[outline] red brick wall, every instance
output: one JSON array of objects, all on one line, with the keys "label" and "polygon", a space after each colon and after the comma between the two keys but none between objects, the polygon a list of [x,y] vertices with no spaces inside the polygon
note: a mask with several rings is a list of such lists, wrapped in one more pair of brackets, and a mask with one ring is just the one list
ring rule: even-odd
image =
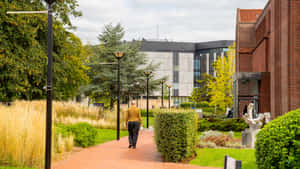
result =
[{"label": "red brick wall", "polygon": [[240,54],[239,57],[239,63],[238,72],[252,72],[252,55],[246,54]]},{"label": "red brick wall", "polygon": [[289,109],[293,110],[294,109],[300,108],[300,1],[298,0],[292,0],[291,3],[291,31],[290,35],[291,39],[290,44],[290,50],[289,67],[288,65],[289,73],[289,79],[288,77],[289,83],[289,91],[290,95],[289,99],[290,99]]},{"label": "red brick wall", "polygon": [[262,79],[260,83],[259,96],[259,112],[263,113],[266,112],[271,112],[270,105],[270,73],[264,72],[266,73],[262,73]]},{"label": "red brick wall", "polygon": [[267,72],[266,67],[266,49],[267,51],[266,46],[266,42],[265,39],[255,51],[253,54],[252,65],[252,71],[255,72]]}]

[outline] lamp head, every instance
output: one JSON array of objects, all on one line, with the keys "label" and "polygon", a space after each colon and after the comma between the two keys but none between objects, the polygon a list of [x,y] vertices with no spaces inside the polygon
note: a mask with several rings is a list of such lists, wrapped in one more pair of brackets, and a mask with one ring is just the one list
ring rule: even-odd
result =
[{"label": "lamp head", "polygon": [[160,81],[162,85],[163,84],[165,83],[165,80],[162,80]]},{"label": "lamp head", "polygon": [[51,5],[52,4],[57,1],[55,0],[45,0],[47,3]]},{"label": "lamp head", "polygon": [[124,55],[124,53],[122,52],[114,52],[114,55],[117,59],[121,59]]},{"label": "lamp head", "polygon": [[151,71],[147,71],[143,73],[146,73],[144,74],[148,76],[152,74],[152,72]]},{"label": "lamp head", "polygon": [[173,87],[171,85],[167,85],[168,89],[169,88]]}]

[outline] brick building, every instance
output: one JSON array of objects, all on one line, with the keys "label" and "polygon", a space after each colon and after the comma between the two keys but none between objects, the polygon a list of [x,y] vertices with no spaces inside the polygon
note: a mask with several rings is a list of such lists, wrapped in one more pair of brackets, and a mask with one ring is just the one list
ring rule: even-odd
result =
[{"label": "brick building", "polygon": [[300,108],[300,0],[270,0],[263,10],[238,9],[237,14],[236,37],[237,48],[236,65],[237,72],[235,78],[235,104],[236,116],[240,115],[244,108],[249,102],[254,101],[256,106],[255,110],[260,113],[267,112],[271,112],[272,118],[282,115],[288,111]]}]

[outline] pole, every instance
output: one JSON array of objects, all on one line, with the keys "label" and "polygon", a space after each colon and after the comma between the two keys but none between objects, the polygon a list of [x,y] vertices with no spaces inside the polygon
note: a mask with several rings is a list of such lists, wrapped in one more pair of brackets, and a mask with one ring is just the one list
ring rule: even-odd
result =
[{"label": "pole", "polygon": [[171,101],[171,88],[169,86],[169,109],[172,107],[170,106],[171,104],[170,105]]},{"label": "pole", "polygon": [[149,128],[149,75],[147,75],[147,128]]},{"label": "pole", "polygon": [[52,53],[53,49],[53,21],[52,14],[53,12],[51,3],[49,3],[48,8],[48,55],[47,74],[47,108],[46,117],[47,115],[46,122],[46,142],[45,161],[45,169],[50,169],[51,167],[51,153],[52,125],[52,81],[53,61],[53,57]]},{"label": "pole", "polygon": [[161,85],[162,89],[162,96],[161,103],[161,107],[164,108],[164,88],[163,90],[164,83],[162,81],[162,87]]},{"label": "pole", "polygon": [[117,101],[117,139],[119,142],[120,138],[120,58],[118,58],[118,78],[117,76],[118,80],[117,79],[118,83],[117,81],[118,88]]}]

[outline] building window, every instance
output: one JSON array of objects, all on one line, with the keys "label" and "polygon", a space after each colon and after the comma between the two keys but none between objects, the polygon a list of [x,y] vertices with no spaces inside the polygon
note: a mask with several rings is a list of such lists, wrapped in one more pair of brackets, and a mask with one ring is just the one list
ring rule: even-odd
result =
[{"label": "building window", "polygon": [[179,66],[179,53],[178,52],[174,52],[173,57],[173,66]]},{"label": "building window", "polygon": [[173,96],[176,96],[174,97],[179,96],[179,89],[173,89]]},{"label": "building window", "polygon": [[175,83],[179,83],[179,72],[178,71],[174,71],[173,74],[173,82]]}]

